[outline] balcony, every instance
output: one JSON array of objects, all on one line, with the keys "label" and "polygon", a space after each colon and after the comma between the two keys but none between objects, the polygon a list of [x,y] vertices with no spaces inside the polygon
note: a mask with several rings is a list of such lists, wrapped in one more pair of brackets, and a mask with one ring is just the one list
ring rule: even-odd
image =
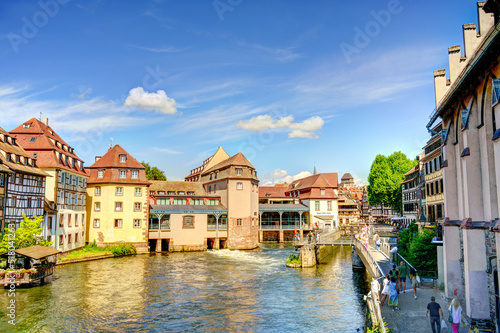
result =
[{"label": "balcony", "polygon": [[150,221],[149,226],[149,230],[151,231],[153,230],[170,231],[170,222],[168,221],[163,221],[160,223],[157,222],[159,221]]}]

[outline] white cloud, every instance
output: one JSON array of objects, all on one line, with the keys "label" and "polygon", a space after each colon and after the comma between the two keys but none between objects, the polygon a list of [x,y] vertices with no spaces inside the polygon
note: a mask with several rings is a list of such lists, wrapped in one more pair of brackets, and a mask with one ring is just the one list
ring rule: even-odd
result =
[{"label": "white cloud", "polygon": [[260,131],[269,129],[274,128],[286,127],[290,127],[290,126],[294,119],[293,116],[282,117],[275,119],[270,115],[259,115],[247,120],[242,120],[237,123],[237,126],[240,128],[255,131]]},{"label": "white cloud", "polygon": [[287,128],[293,130],[288,134],[289,138],[320,138],[315,132],[323,127],[325,121],[319,116],[313,116],[301,122],[294,123],[294,117],[290,116],[274,118],[270,115],[259,115],[247,120],[242,120],[237,123],[237,127],[248,130],[257,131],[262,131],[277,128]]},{"label": "white cloud", "polygon": [[291,138],[303,138],[316,139],[320,137],[312,132],[309,132],[298,129],[296,129],[289,133],[288,137]]},{"label": "white cloud", "polygon": [[302,171],[297,174],[293,176],[288,175],[280,180],[281,183],[291,183],[296,180],[301,179],[312,175],[311,174],[309,171]]},{"label": "white cloud", "polygon": [[360,179],[356,179],[355,181],[354,179],[354,184],[357,186],[363,186],[368,185],[368,182],[366,180]]},{"label": "white cloud", "polygon": [[288,183],[289,184],[296,180],[311,176],[311,173],[308,171],[302,171],[295,175],[289,175],[287,171],[282,169],[277,169],[272,173],[270,173],[263,176],[263,182],[260,186],[272,186],[276,184]]},{"label": "white cloud", "polygon": [[155,93],[151,93],[147,92],[141,87],[130,89],[129,94],[124,104],[126,106],[133,106],[139,109],[152,110],[165,114],[174,114],[177,112],[176,105],[176,101],[172,98],[168,97],[164,90],[159,90]]},{"label": "white cloud", "polygon": [[153,147],[152,149],[155,151],[163,153],[175,155],[182,154],[184,153],[177,151],[167,148],[163,148]]},{"label": "white cloud", "polygon": [[288,175],[287,171],[285,170],[279,169],[275,169],[273,173],[267,174],[263,177],[266,178],[282,178]]}]

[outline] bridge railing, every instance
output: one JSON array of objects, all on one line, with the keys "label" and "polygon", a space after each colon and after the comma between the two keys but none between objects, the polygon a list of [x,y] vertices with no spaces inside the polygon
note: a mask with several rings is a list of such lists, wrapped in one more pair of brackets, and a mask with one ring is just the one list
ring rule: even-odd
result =
[{"label": "bridge railing", "polygon": [[378,301],[377,297],[373,295],[372,291],[370,291],[365,297],[371,316],[372,324],[379,324],[380,330],[381,333],[386,333],[386,330],[381,311],[379,302]]},{"label": "bridge railing", "polygon": [[354,237],[353,242],[358,252],[358,254],[363,255],[367,262],[370,267],[371,272],[372,272],[378,276],[375,276],[376,279],[380,279],[384,277],[384,273],[378,263],[367,248],[364,245],[360,240]]}]

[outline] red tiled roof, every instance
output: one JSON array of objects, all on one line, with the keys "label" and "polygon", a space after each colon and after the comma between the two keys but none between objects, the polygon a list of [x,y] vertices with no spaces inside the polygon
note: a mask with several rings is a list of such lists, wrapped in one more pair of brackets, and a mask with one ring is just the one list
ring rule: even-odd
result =
[{"label": "red tiled roof", "polygon": [[[144,169],[146,168],[120,146],[118,144],[113,147],[109,149],[107,153],[103,156],[91,166],[88,168],[123,168]],[[126,155],[126,162],[120,162],[120,155]]]},{"label": "red tiled roof", "polygon": [[247,166],[253,169],[255,169],[253,166],[246,158],[241,152],[239,152],[231,157],[217,164],[208,170],[202,172],[202,174],[206,174],[216,170],[222,169],[229,166]]},{"label": "red tiled roof", "polygon": [[286,196],[285,191],[286,193],[287,188],[286,187],[278,186],[259,186],[259,197],[264,198],[264,197],[281,198],[285,198]]},{"label": "red tiled roof", "polygon": [[[66,158],[62,158],[61,164],[56,155],[56,151],[63,155],[80,162],[83,169],[83,161],[75,154],[73,149],[49,126],[33,117],[8,133],[17,139],[18,144],[24,148],[30,155],[37,153],[37,165],[41,168],[61,168],[79,174],[87,176],[86,172],[78,167],[78,163],[75,163],[75,167],[71,164],[66,162]],[[26,129],[24,125],[30,125]],[[58,143],[62,146],[60,147],[56,144]]]},{"label": "red tiled roof", "polygon": [[[91,166],[87,168],[90,176],[87,184],[114,183],[132,184],[143,185],[149,185],[152,183],[147,180],[145,172],[145,167],[129,154],[119,145],[116,145],[109,149],[107,153]],[[132,171],[138,171],[138,176],[135,180],[131,178]],[[120,170],[126,170],[126,178],[120,178]],[[125,162],[120,162],[120,155],[126,155]],[[103,177],[98,179],[98,173],[101,169],[103,172]]]},{"label": "red tiled roof", "polygon": [[288,191],[304,189],[313,188],[338,188],[337,173],[319,173],[321,174],[312,175],[295,181],[291,183],[287,190]]},{"label": "red tiled roof", "polygon": [[417,165],[414,167],[405,174],[405,176],[409,175],[419,170],[419,166]]}]

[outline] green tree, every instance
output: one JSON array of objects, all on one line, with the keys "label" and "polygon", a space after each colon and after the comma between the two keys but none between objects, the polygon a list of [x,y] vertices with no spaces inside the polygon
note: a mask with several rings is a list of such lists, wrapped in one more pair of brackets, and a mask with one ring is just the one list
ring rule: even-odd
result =
[{"label": "green tree", "polygon": [[23,213],[23,220],[19,228],[14,232],[15,238],[9,237],[10,232],[4,232],[2,240],[0,243],[0,253],[7,252],[9,247],[12,245],[17,249],[22,248],[38,245],[49,246],[53,243],[41,238],[42,231],[41,224],[43,221],[43,216],[34,216],[34,219],[30,219]]},{"label": "green tree", "polygon": [[167,180],[167,179],[163,171],[160,170],[156,167],[151,167],[150,164],[144,161],[142,161],[141,164],[145,167],[145,171],[147,179],[150,180]]},{"label": "green tree", "polygon": [[368,193],[368,202],[373,206],[384,204],[391,206],[394,210],[400,214],[402,213],[402,192],[401,183],[404,179],[404,175],[412,168],[417,165],[417,161],[408,159],[404,153],[400,152],[395,152],[388,157],[378,154],[373,161],[368,179],[369,183],[367,191]]},{"label": "green tree", "polygon": [[435,244],[432,244],[432,240],[435,235],[435,231],[430,229],[424,229],[419,233],[415,236],[411,242],[410,251],[408,260],[413,264],[418,271],[437,271],[437,248]]}]

